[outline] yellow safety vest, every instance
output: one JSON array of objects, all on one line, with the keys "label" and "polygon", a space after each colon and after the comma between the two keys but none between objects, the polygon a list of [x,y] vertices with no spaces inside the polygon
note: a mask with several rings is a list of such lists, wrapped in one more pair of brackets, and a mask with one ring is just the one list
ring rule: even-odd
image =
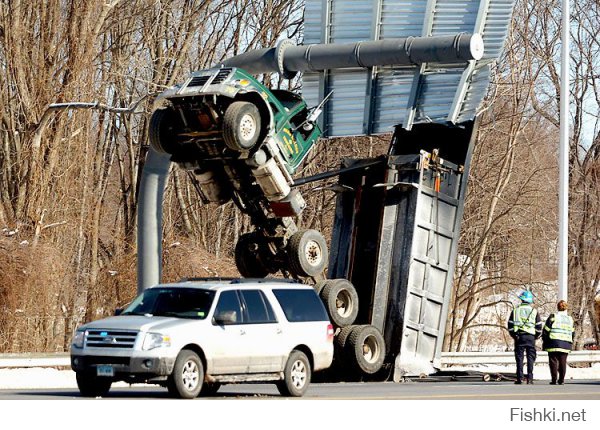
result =
[{"label": "yellow safety vest", "polygon": [[513,318],[513,329],[515,333],[524,332],[530,334],[535,335],[537,310],[532,308],[529,304],[523,304],[514,309]]},{"label": "yellow safety vest", "polygon": [[573,335],[574,327],[573,319],[564,311],[560,311],[554,315],[554,320],[551,328],[549,332],[549,338],[553,340],[559,340],[572,343],[573,339]]}]

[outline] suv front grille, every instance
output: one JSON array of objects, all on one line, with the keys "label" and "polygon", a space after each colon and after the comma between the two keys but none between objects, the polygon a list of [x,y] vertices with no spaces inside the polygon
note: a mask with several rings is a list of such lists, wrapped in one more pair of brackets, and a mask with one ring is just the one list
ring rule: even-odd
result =
[{"label": "suv front grille", "polygon": [[230,74],[232,70],[231,68],[226,68],[219,70],[219,71],[211,83],[211,85],[219,84],[223,82]]},{"label": "suv front grille", "polygon": [[85,345],[86,347],[99,348],[133,348],[138,332],[134,331],[106,330],[88,330]]}]

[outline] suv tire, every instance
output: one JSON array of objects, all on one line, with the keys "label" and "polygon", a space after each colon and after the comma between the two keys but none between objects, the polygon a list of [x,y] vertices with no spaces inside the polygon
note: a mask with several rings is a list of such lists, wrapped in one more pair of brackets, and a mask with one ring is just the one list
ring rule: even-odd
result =
[{"label": "suv tire", "polygon": [[310,229],[306,230],[300,230],[292,235],[288,243],[287,248],[290,270],[295,276],[317,276],[323,272],[328,262],[328,253],[326,240],[321,233],[316,230]]},{"label": "suv tire", "polygon": [[203,365],[198,355],[193,351],[184,349],[177,356],[172,373],[169,377],[167,386],[170,393],[175,396],[181,398],[191,399],[198,396],[202,388],[204,377],[204,370]]},{"label": "suv tire", "polygon": [[311,368],[310,363],[307,357],[303,352],[296,350],[291,352],[284,370],[284,379],[277,382],[277,387],[280,393],[284,396],[300,397],[304,395],[310,383],[311,377]]},{"label": "suv tire", "polygon": [[341,328],[348,326],[354,323],[358,314],[358,295],[355,288],[352,283],[345,279],[335,279],[333,280],[327,280],[324,287],[320,293],[320,296],[324,303],[333,324]]},{"label": "suv tire", "polygon": [[232,103],[225,112],[223,119],[223,138],[226,146],[235,151],[246,151],[250,149],[257,143],[261,130],[261,118],[259,110],[254,104],[249,102],[238,101]]},{"label": "suv tire", "polygon": [[379,371],[382,367],[385,356],[385,341],[380,331],[375,327],[371,325],[360,325],[353,328],[346,341],[345,350],[349,357],[349,362],[365,374],[373,374]]},{"label": "suv tire", "polygon": [[112,380],[108,378],[98,377],[94,375],[77,372],[76,377],[77,385],[82,396],[87,397],[104,397],[108,393],[110,389],[112,384]]}]

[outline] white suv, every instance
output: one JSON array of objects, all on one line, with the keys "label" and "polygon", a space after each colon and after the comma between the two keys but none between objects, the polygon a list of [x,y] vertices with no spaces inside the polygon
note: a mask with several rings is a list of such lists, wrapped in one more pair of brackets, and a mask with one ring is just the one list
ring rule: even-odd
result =
[{"label": "white suv", "polygon": [[112,382],[121,380],[131,383],[151,383],[166,386],[171,394],[184,398],[214,394],[222,384],[261,381],[275,381],[281,394],[289,396],[302,396],[308,388],[312,372],[328,368],[333,360],[333,329],[323,304],[311,286],[275,280],[243,280],[211,281],[203,280],[160,285],[147,289],[117,316],[89,323],[79,327],[73,339],[71,349],[71,366],[76,373],[79,390],[83,396],[104,396],[109,390]]}]

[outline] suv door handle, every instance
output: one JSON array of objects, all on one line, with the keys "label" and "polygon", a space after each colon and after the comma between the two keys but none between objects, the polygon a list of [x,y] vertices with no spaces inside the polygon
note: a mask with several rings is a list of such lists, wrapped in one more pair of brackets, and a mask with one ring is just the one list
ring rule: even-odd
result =
[{"label": "suv door handle", "polygon": [[282,330],[281,328],[277,328],[276,330],[276,334],[282,334]]},{"label": "suv door handle", "polygon": [[240,329],[240,335],[245,335],[246,333],[246,331],[242,329]]}]

